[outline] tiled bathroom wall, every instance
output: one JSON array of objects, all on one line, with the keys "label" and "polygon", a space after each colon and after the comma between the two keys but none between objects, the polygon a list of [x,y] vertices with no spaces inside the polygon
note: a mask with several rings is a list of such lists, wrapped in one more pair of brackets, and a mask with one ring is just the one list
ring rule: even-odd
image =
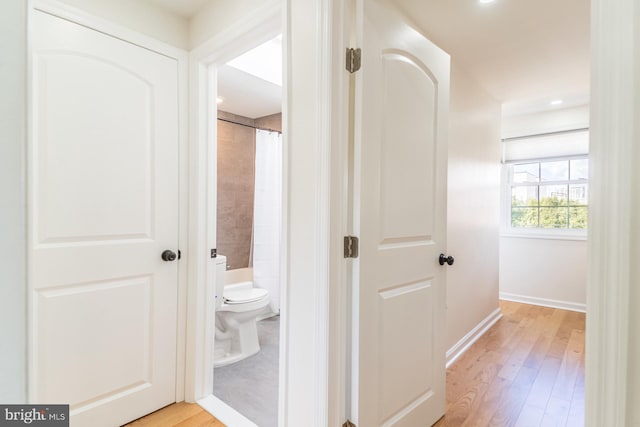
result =
[{"label": "tiled bathroom wall", "polygon": [[263,129],[279,131],[280,133],[282,130],[282,116],[281,112],[276,114],[270,115],[255,119],[255,126]]},{"label": "tiled bathroom wall", "polygon": [[[244,268],[250,266],[250,257],[252,242],[254,190],[255,148],[255,128],[249,127],[218,120],[217,177],[217,247],[218,253],[226,256],[228,269]],[[281,130],[281,113],[256,119],[252,119],[219,110],[218,117],[252,126],[256,126],[276,130]]]},{"label": "tiled bathroom wall", "polygon": [[[218,120],[217,177],[217,245],[218,253],[226,256],[229,269],[243,268],[249,266],[253,217],[254,187],[255,135],[255,129]],[[252,120],[219,111],[219,116],[243,123]]]}]

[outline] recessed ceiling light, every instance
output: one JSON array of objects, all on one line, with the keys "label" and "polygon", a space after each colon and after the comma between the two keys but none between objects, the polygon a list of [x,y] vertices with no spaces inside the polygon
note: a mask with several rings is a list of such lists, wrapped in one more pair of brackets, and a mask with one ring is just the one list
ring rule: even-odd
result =
[{"label": "recessed ceiling light", "polygon": [[479,3],[484,4],[492,3],[496,0],[479,0]]},{"label": "recessed ceiling light", "polygon": [[224,102],[224,98],[220,97],[217,97],[216,100],[217,104],[220,104]]},{"label": "recessed ceiling light", "polygon": [[557,100],[552,100],[550,103],[550,105],[559,105],[563,103],[564,102],[560,99],[555,99]]}]

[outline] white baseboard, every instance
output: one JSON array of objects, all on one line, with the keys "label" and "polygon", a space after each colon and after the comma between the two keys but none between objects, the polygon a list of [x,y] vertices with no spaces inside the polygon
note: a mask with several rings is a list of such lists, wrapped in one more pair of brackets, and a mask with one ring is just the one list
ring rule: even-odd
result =
[{"label": "white baseboard", "polygon": [[197,402],[200,406],[224,424],[228,426],[239,427],[258,427],[258,426],[221,400],[212,395],[210,395]]},{"label": "white baseboard", "polygon": [[468,350],[470,346],[474,343],[492,326],[502,317],[502,314],[499,308],[498,308],[484,319],[468,333],[446,352],[446,366],[447,368],[455,362],[462,354]]},{"label": "white baseboard", "polygon": [[586,311],[586,304],[573,302],[555,300],[535,297],[526,296],[504,292],[500,292],[498,297],[502,300],[512,301],[522,303],[542,306],[567,310],[585,313]]}]

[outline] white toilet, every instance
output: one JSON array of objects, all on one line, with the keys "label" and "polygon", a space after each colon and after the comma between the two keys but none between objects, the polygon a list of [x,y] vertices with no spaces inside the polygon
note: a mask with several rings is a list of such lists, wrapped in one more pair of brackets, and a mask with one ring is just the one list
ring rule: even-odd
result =
[{"label": "white toilet", "polygon": [[216,300],[214,358],[214,367],[221,367],[244,359],[255,354],[260,351],[256,322],[256,318],[265,312],[269,301],[269,295],[267,290],[259,288],[254,288],[251,281],[226,285],[226,256],[218,255],[216,259]]}]

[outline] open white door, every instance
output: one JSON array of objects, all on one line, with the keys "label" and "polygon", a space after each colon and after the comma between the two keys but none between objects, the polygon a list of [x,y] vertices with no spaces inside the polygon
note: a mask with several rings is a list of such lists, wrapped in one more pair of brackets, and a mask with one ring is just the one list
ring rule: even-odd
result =
[{"label": "open white door", "polygon": [[40,11],[33,11],[30,18],[31,56],[31,117],[29,156],[29,202],[30,400],[35,403],[71,404],[71,425],[96,427],[121,425],[175,401],[178,268],[178,260],[162,260],[161,255],[166,249],[178,253],[178,68],[176,60],[108,35]]},{"label": "open white door", "polygon": [[439,265],[439,254],[446,251],[446,174],[450,60],[448,55],[408,25],[400,15],[377,0],[360,0],[358,9],[359,45],[362,49],[362,68],[356,73],[355,120],[354,228],[360,239],[360,254],[354,265],[354,336],[352,420],[361,427],[386,426],[424,427],[433,425],[445,412],[445,267]]}]

